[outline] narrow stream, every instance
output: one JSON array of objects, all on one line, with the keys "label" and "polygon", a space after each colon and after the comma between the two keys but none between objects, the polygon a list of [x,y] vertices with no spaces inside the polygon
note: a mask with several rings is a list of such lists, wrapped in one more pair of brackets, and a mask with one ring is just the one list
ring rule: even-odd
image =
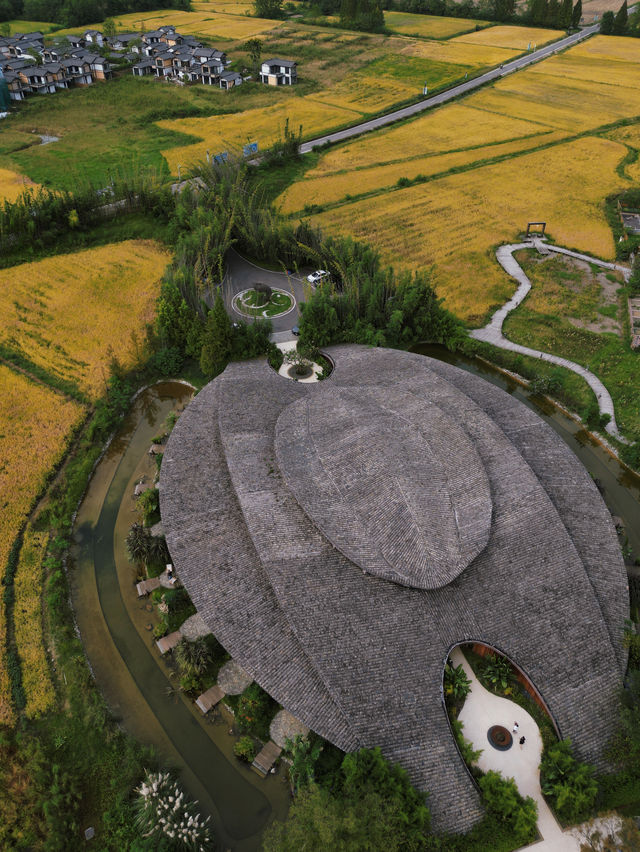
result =
[{"label": "narrow stream", "polygon": [[[226,848],[247,852],[259,848],[261,832],[273,814],[283,819],[288,805],[288,787],[278,778],[261,779],[231,756],[232,741],[227,734],[228,723],[203,724],[191,702],[178,693],[169,679],[170,672],[160,659],[150,632],[146,636],[134,622],[137,613],[149,620],[143,604],[136,601],[132,570],[126,583],[119,578],[116,562],[123,562],[117,548],[122,546],[122,532],[117,530],[117,519],[141,459],[145,459],[151,439],[160,429],[167,415],[190,390],[177,383],[164,383],[147,390],[140,396],[93,477],[74,532],[73,575],[74,598],[80,631],[100,686],[114,712],[123,711],[125,727],[141,739],[153,745],[181,771],[186,788],[198,800],[201,812],[212,816],[215,832]],[[111,640],[108,644],[98,632],[97,603]],[[92,579],[96,585],[93,607],[88,600],[93,590],[84,588]],[[130,677],[124,678],[114,668],[121,660]],[[120,659],[108,656],[111,641]]]},{"label": "narrow stream", "polygon": [[[125,499],[152,439],[171,410],[191,393],[183,384],[163,382],[140,395],[93,477],[77,518],[71,564],[72,593],[80,631],[99,686],[122,725],[142,742],[154,745],[164,759],[175,764],[190,795],[199,800],[201,812],[212,815],[215,830],[224,847],[244,852],[258,850],[263,829],[272,818],[284,819],[288,806],[288,793],[281,777],[260,779],[232,758],[232,744],[223,722],[203,724],[191,702],[173,691],[166,666],[160,661],[150,633],[144,634],[143,621],[149,619],[122,567],[122,529],[129,511]],[[640,556],[640,477],[630,472],[574,421],[545,400],[530,394],[517,381],[481,362],[450,353],[442,347],[422,346],[414,350],[460,367],[499,386],[537,412],[559,434],[598,481],[610,512],[622,519],[633,556]],[[629,567],[631,573],[640,577],[638,568]]]}]

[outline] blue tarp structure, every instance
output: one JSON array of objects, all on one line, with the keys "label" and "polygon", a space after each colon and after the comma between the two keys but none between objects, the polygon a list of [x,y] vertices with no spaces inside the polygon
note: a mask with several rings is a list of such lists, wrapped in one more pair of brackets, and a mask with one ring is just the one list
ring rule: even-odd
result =
[{"label": "blue tarp structure", "polygon": [[8,86],[1,69],[0,70],[0,113],[8,110],[10,106],[11,101]]}]

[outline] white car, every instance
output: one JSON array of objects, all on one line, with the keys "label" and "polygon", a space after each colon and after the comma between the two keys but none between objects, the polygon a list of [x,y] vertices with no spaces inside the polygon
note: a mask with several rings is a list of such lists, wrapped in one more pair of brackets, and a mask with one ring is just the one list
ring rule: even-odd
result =
[{"label": "white car", "polygon": [[325,270],[317,270],[307,276],[307,281],[311,284],[316,284],[325,278],[329,276],[329,272]]}]

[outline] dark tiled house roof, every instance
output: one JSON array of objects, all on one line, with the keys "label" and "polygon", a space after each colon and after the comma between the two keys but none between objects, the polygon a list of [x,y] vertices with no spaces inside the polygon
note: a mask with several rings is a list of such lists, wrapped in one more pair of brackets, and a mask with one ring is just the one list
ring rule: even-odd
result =
[{"label": "dark tiled house roof", "polygon": [[603,749],[615,725],[617,694],[627,662],[621,632],[628,609],[627,580],[613,523],[593,481],[571,451],[537,415],[495,386],[445,363],[398,351],[344,345],[326,350],[336,364],[332,377],[315,385],[283,380],[263,360],[232,364],[194,398],[177,423],[165,450],[160,485],[162,520],[173,562],[201,615],[232,656],[278,701],[314,730],[344,749],[378,745],[388,758],[405,766],[417,787],[429,791],[434,826],[462,832],[482,818],[480,799],[451,735],[442,702],[443,667],[450,648],[464,641],[482,641],[511,657],[531,679],[547,703],[563,737],[570,737],[580,758],[604,767]]}]

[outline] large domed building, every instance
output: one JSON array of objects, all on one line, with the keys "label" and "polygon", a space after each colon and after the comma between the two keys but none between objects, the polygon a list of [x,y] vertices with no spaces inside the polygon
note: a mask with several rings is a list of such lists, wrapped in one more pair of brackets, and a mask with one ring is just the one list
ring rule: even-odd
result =
[{"label": "large domed building", "polygon": [[160,487],[162,521],[174,564],[202,617],[225,648],[274,698],[314,730],[344,750],[379,746],[388,758],[406,767],[415,786],[427,791],[436,828],[465,831],[483,815],[479,795],[452,738],[443,702],[443,670],[450,649],[463,642],[481,642],[507,655],[535,685],[562,737],[570,737],[580,758],[602,766],[604,748],[615,722],[617,693],[627,664],[621,631],[628,612],[627,581],[612,520],[592,480],[571,451],[535,413],[488,382],[439,361],[400,351],[341,345],[326,350],[336,366],[330,378],[315,384],[287,381],[262,361],[233,363],[195,397],[177,423],[164,454]]}]

